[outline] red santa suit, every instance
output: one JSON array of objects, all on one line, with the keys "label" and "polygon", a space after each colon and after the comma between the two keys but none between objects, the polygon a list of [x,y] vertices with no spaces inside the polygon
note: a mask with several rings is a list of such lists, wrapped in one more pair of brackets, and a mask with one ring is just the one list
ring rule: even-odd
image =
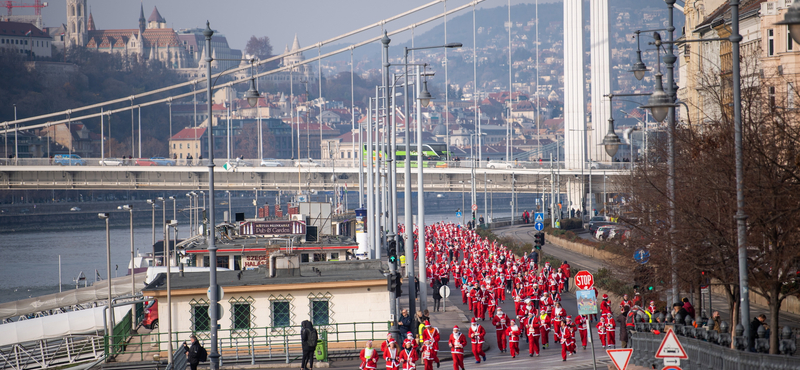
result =
[{"label": "red santa suit", "polygon": [[582,346],[584,350],[586,349],[587,341],[588,319],[583,315],[578,315],[575,319],[575,323],[580,337]]},{"label": "red santa suit", "polygon": [[498,314],[493,317],[492,322],[496,329],[497,342],[498,348],[502,353],[507,349],[506,342],[506,330],[510,324],[510,320],[508,316],[502,311],[498,311]]},{"label": "red santa suit", "polygon": [[602,302],[600,303],[601,315],[605,315],[609,313],[611,313],[611,306],[609,301],[608,300],[608,296],[604,293]]},{"label": "red santa suit", "polygon": [[429,342],[424,342],[421,348],[421,355],[423,362],[425,370],[433,370],[434,357],[433,356],[434,351],[433,350],[433,345]]},{"label": "red santa suit", "polygon": [[506,330],[506,334],[509,340],[509,347],[512,358],[516,358],[516,355],[520,353],[519,348],[519,342],[521,334],[521,329],[513,319],[510,326]]},{"label": "red santa suit", "polygon": [[430,326],[430,323],[427,321],[425,321],[426,327],[423,331],[422,336],[423,341],[427,340],[431,341],[434,349],[433,352],[434,361],[438,364],[440,361],[438,357],[439,346],[440,334],[438,328]]},{"label": "red santa suit", "polygon": [[361,350],[360,354],[361,364],[358,369],[364,370],[368,370],[377,369],[378,355],[376,350],[372,348],[366,348]]},{"label": "red santa suit", "polygon": [[656,307],[654,302],[652,300],[649,305],[646,309],[651,313],[651,315],[655,313],[656,311]]},{"label": "red santa suit", "polygon": [[570,350],[570,346],[573,339],[571,330],[566,326],[562,326],[559,333],[560,341],[562,348],[561,355],[562,353],[562,360],[566,362],[567,355]]},{"label": "red santa suit", "polygon": [[611,313],[608,313],[605,322],[607,339],[605,344],[610,347],[613,346],[615,349],[615,338],[616,324],[614,319]]},{"label": "red santa suit", "polygon": [[472,351],[474,358],[475,356],[476,363],[480,363],[481,359],[486,357],[484,352],[482,348],[485,338],[486,333],[484,328],[479,324],[478,324],[476,319],[472,318],[471,326],[468,333],[472,346]]},{"label": "red santa suit", "polygon": [[400,351],[399,357],[398,355],[401,370],[412,370],[416,369],[416,363],[418,360],[418,355],[416,350],[412,348],[405,348]]},{"label": "red santa suit", "polygon": [[548,333],[550,329],[551,320],[550,315],[546,313],[545,309],[541,309],[539,314],[540,330],[540,340],[541,338],[543,348],[547,348],[549,345]]},{"label": "red santa suit", "polygon": [[529,355],[533,357],[534,353],[537,357],[539,354],[539,340],[541,335],[540,332],[540,324],[539,317],[535,313],[527,318],[527,331],[529,347]]},{"label": "red santa suit", "polygon": [[596,325],[598,335],[601,341],[602,347],[605,348],[606,346],[607,337],[606,333],[605,324],[604,320],[600,320]]},{"label": "red santa suit", "polygon": [[464,365],[464,348],[467,345],[466,336],[457,331],[458,326],[454,326],[454,332],[452,333],[448,342],[451,349],[451,353],[453,360],[453,369],[458,370],[460,369],[465,370]]},{"label": "red santa suit", "polygon": [[400,365],[398,356],[401,350],[398,348],[393,348],[390,346],[387,350],[383,352],[383,356],[386,362],[386,370],[399,370],[399,365]]}]

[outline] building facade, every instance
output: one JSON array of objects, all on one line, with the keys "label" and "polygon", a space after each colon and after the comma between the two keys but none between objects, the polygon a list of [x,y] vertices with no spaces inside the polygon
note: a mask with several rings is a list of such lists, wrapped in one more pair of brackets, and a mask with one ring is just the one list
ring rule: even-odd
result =
[{"label": "building facade", "polygon": [[52,39],[49,35],[33,25],[29,23],[11,22],[0,22],[0,52],[17,54],[31,60],[42,58],[48,58],[52,56]]}]

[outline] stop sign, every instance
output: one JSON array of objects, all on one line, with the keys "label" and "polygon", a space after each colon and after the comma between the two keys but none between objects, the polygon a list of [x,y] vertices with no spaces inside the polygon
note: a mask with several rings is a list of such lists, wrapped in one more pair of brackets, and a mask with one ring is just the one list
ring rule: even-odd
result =
[{"label": "stop sign", "polygon": [[581,290],[588,290],[593,288],[594,280],[593,275],[587,271],[580,271],[575,275],[574,280],[576,286]]}]

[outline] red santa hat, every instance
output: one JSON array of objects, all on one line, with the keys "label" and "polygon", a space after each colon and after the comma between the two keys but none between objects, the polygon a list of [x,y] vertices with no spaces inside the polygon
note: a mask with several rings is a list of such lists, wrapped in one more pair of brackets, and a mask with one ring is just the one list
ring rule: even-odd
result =
[{"label": "red santa hat", "polygon": [[413,333],[410,331],[408,332],[407,333],[407,337],[413,337]]},{"label": "red santa hat", "polygon": [[424,324],[426,327],[430,327],[431,326],[429,321],[427,319],[424,323]]},{"label": "red santa hat", "polygon": [[571,321],[572,320],[572,316],[567,316],[566,319],[567,321]]},{"label": "red santa hat", "polygon": [[608,299],[608,295],[607,294],[603,294],[602,298],[605,300],[606,299]]},{"label": "red santa hat", "polygon": [[471,320],[471,324],[472,322],[473,324],[477,322],[476,318],[474,316]]},{"label": "red santa hat", "polygon": [[460,329],[458,325],[456,325],[452,328],[455,329]]}]

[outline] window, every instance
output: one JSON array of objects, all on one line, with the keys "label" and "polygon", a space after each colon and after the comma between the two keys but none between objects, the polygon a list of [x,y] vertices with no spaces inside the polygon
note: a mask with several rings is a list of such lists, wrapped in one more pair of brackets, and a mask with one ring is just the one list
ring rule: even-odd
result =
[{"label": "window", "polygon": [[270,296],[271,304],[271,311],[272,327],[277,328],[285,328],[291,326],[292,322],[291,296],[287,297],[279,296],[278,297]]},{"label": "window", "polygon": [[173,149],[176,149],[176,146],[173,142]]},{"label": "window", "polygon": [[775,108],[776,102],[776,90],[774,86],[769,86],[768,89],[769,109],[771,110]]},{"label": "window", "polygon": [[313,325],[318,326],[324,326],[329,324],[328,305],[329,302],[326,300],[315,300],[311,301],[312,309],[311,313]]},{"label": "window", "polygon": [[255,318],[252,308],[254,301],[253,297],[241,298],[230,298],[228,302],[232,305],[230,309],[231,315],[231,328],[234,336],[248,336],[252,332],[249,330]]},{"label": "window", "polygon": [[787,26],[787,51],[793,51],[793,39],[792,39],[789,31]]},{"label": "window", "polygon": [[767,31],[767,35],[768,41],[767,46],[768,56],[773,56],[775,52],[774,47],[774,30],[772,29],[768,29]]},{"label": "window", "polygon": [[184,149],[182,148],[182,144],[183,143],[179,144],[179,149]]},{"label": "window", "polygon": [[190,301],[191,310],[191,331],[196,334],[199,332],[208,332],[210,328],[209,306],[207,301],[203,299],[198,301],[194,299]]},{"label": "window", "polygon": [[316,294],[312,293],[308,294],[309,304],[309,316],[310,320],[314,326],[325,326],[329,325],[333,322],[331,309],[333,305],[331,301],[333,296],[329,292]]}]

